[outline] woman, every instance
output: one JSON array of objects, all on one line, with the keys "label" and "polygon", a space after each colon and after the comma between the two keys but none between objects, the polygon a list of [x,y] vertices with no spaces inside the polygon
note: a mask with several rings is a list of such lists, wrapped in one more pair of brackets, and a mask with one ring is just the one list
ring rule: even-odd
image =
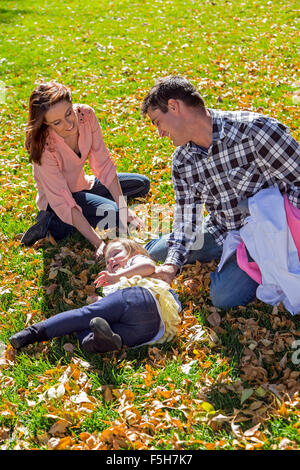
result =
[{"label": "woman", "polygon": [[[45,237],[48,232],[57,240],[62,239],[71,234],[76,229],[95,246],[97,256],[102,254],[105,243],[94,229],[98,226],[101,230],[118,226],[125,228],[129,222],[136,228],[142,227],[142,221],[127,206],[126,197],[141,197],[148,193],[150,185],[146,177],[136,174],[118,174],[103,139],[101,130],[93,109],[87,105],[73,104],[71,94],[67,87],[56,81],[38,85],[31,95],[29,103],[29,115],[26,136],[26,148],[29,153],[38,192],[36,202],[39,209],[35,224],[26,231],[21,240],[25,245],[32,245],[38,240]],[[90,167],[94,176],[85,175],[83,167],[88,155]]]}]

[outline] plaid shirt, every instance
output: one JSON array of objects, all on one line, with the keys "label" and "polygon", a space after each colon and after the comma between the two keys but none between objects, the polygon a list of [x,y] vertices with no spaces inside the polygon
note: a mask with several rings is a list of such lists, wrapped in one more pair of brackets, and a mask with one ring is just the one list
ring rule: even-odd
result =
[{"label": "plaid shirt", "polygon": [[172,174],[176,203],[176,208],[173,229],[168,241],[169,249],[165,264],[174,264],[181,268],[191,249],[196,249],[197,234],[202,233],[201,226],[203,218],[199,215],[204,204],[209,214],[205,217],[205,226],[214,237],[217,244],[222,245],[229,230],[239,230],[243,225],[247,214],[237,206],[239,202],[252,196],[261,189],[277,184],[282,193],[286,193],[291,203],[300,209],[300,146],[291,136],[288,128],[273,118],[246,111],[230,112],[208,109],[212,117],[212,144],[207,150],[191,142],[176,149],[173,155]]}]

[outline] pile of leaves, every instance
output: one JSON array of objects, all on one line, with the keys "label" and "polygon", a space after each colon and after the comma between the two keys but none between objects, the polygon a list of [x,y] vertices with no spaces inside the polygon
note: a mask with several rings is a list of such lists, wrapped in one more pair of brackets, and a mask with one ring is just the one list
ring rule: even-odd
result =
[{"label": "pile of leaves", "polygon": [[[1,449],[79,449],[83,450],[132,449],[294,449],[299,446],[300,387],[299,380],[300,371],[291,359],[295,342],[300,335],[297,323],[281,306],[271,309],[256,302],[248,308],[242,307],[222,313],[210,304],[209,295],[210,272],[216,268],[216,262],[204,264],[198,263],[185,267],[173,284],[183,303],[182,319],[176,339],[169,345],[145,347],[137,354],[126,348],[119,352],[100,355],[84,355],[73,337],[62,338],[60,353],[50,367],[46,367],[46,359],[50,357],[59,340],[28,346],[24,352],[18,353],[9,345],[3,345],[0,366],[1,389],[0,422],[0,435]],[[93,280],[97,271],[92,252],[87,248],[82,250],[80,243],[60,247],[48,245],[44,251],[57,254],[49,258],[45,291],[50,307],[55,305],[58,295],[65,303],[65,309],[71,308],[80,301],[84,303],[95,294]],[[28,375],[26,386],[18,387],[17,376],[13,372],[27,355],[31,360],[45,363],[42,372]],[[275,437],[272,423],[286,422],[291,432]],[[108,366],[115,376],[123,374],[125,379],[108,381],[104,374]],[[29,417],[35,413],[40,415],[40,426],[33,430]],[[4,389],[14,390],[23,406],[9,399]],[[56,283],[60,275],[69,280],[64,283]],[[32,249],[40,250],[43,242]]]}]

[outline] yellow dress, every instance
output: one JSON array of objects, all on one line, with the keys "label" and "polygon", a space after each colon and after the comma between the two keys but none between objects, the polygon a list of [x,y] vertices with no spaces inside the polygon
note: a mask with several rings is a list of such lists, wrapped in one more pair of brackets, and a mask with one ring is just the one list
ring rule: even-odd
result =
[{"label": "yellow dress", "polygon": [[159,344],[170,341],[173,339],[177,332],[177,327],[181,320],[179,314],[179,306],[175,299],[171,293],[169,284],[161,280],[148,277],[141,277],[139,274],[130,278],[121,277],[119,282],[114,285],[114,290],[137,286],[139,286],[148,289],[156,299],[160,308],[160,314],[165,327],[164,335],[157,340],[148,344]]}]

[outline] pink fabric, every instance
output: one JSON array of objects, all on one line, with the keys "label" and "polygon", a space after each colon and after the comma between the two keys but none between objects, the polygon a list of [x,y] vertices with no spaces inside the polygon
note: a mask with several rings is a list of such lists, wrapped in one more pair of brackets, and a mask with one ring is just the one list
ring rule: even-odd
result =
[{"label": "pink fabric", "polygon": [[299,258],[300,260],[300,209],[299,209],[291,204],[286,195],[284,195],[284,205],[286,213],[287,221],[290,231],[297,249]]},{"label": "pink fabric", "polygon": [[[300,261],[300,209],[299,209],[291,204],[286,195],[284,195],[284,204],[287,220],[288,225],[295,244],[298,252],[299,259]],[[262,276],[259,268],[256,262],[249,262],[248,259],[244,242],[241,242],[237,248],[237,263],[240,268],[244,271],[254,280],[259,284],[263,283],[262,282]]]},{"label": "pink fabric", "polygon": [[236,255],[237,253],[237,263],[239,267],[243,270],[253,279],[259,284],[263,283],[262,282],[262,276],[259,268],[256,262],[249,262],[244,242],[242,242],[238,245]]},{"label": "pink fabric", "polygon": [[79,138],[78,143],[81,154],[81,159],[76,154],[52,128],[49,132],[49,136],[46,141],[45,148],[41,160],[41,165],[33,164],[33,173],[38,191],[36,201],[39,210],[45,210],[49,204],[61,220],[72,225],[72,219],[71,210],[74,206],[80,209],[73,198],[72,193],[83,190],[91,189],[94,183],[94,176],[86,175],[83,168],[88,156],[91,170],[104,186],[109,187],[116,175],[116,167],[104,142],[100,126],[93,109],[86,105],[73,105],[77,116],[79,128]]}]

